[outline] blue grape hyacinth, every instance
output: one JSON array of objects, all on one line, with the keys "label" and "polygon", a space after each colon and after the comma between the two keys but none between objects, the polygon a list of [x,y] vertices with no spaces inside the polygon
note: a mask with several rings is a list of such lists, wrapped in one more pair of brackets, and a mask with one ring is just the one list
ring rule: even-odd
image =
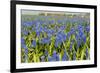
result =
[{"label": "blue grape hyacinth", "polygon": [[33,40],[32,43],[33,47],[36,47],[36,40]]},{"label": "blue grape hyacinth", "polygon": [[68,59],[68,57],[66,51],[64,49],[64,54],[62,58],[62,61],[67,61]]},{"label": "blue grape hyacinth", "polygon": [[41,41],[42,44],[49,44],[51,41],[49,37],[45,38],[44,37]]},{"label": "blue grape hyacinth", "polygon": [[90,26],[87,26],[86,29],[87,32],[90,32]]}]

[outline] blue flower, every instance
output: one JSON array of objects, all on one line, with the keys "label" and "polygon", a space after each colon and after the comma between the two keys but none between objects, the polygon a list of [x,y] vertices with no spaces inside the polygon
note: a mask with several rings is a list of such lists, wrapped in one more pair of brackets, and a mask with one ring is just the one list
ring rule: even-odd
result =
[{"label": "blue flower", "polygon": [[53,57],[56,57],[57,54],[55,50],[53,52]]},{"label": "blue flower", "polygon": [[26,21],[28,22],[22,22],[22,26],[23,25],[27,27],[29,27],[33,25],[31,21]]},{"label": "blue flower", "polygon": [[83,28],[81,27],[79,28],[78,26],[78,33],[80,38],[84,35]]},{"label": "blue flower", "polygon": [[57,54],[56,57],[56,61],[59,61],[60,59],[59,54]]},{"label": "blue flower", "polygon": [[61,38],[56,36],[55,45],[55,47],[58,47],[62,42]]},{"label": "blue flower", "polygon": [[66,51],[64,49],[64,54],[62,58],[62,61],[68,61],[68,57]]},{"label": "blue flower", "polygon": [[86,49],[86,53],[85,51],[86,55],[86,59],[88,59],[89,55],[89,52],[87,47]]},{"label": "blue flower", "polygon": [[42,26],[38,26],[38,24],[35,29],[37,37],[38,37],[41,35],[39,34],[43,32],[43,27]]},{"label": "blue flower", "polygon": [[43,27],[41,25],[38,30],[41,32],[43,31]]},{"label": "blue flower", "polygon": [[77,40],[77,50],[81,45],[81,41],[79,40]]},{"label": "blue flower", "polygon": [[80,38],[85,34],[81,31],[79,31],[79,34]]},{"label": "blue flower", "polygon": [[56,54],[58,53],[54,50],[53,52],[53,56],[51,57],[53,57],[53,61],[59,61],[60,60],[59,55],[60,54]]},{"label": "blue flower", "polygon": [[55,43],[55,47],[58,47],[61,43],[56,40]]},{"label": "blue flower", "polygon": [[51,41],[49,37],[45,38],[44,37],[41,41],[42,44],[49,44]]},{"label": "blue flower", "polygon": [[57,35],[57,39],[58,39],[63,42],[64,41],[66,41],[66,34],[63,32],[58,32]]},{"label": "blue flower", "polygon": [[36,30],[36,34],[38,38],[40,35],[40,31],[38,30]]},{"label": "blue flower", "polygon": [[34,40],[33,39],[32,44],[35,48],[36,46],[36,41]]},{"label": "blue flower", "polygon": [[83,26],[82,25],[78,25],[77,28],[80,35],[80,37],[83,33],[84,35],[83,30]]},{"label": "blue flower", "polygon": [[79,24],[77,28],[79,31],[83,31],[83,26]]},{"label": "blue flower", "polygon": [[54,34],[54,30],[53,29],[49,29],[45,32],[47,32],[48,37],[53,35]]},{"label": "blue flower", "polygon": [[83,39],[84,44],[86,41],[86,37],[84,33],[85,32],[80,31],[79,33],[79,37],[82,41]]},{"label": "blue flower", "polygon": [[90,26],[87,26],[86,29],[87,32],[90,32]]},{"label": "blue flower", "polygon": [[64,26],[60,26],[60,30],[64,30],[66,27],[66,25],[62,25]]},{"label": "blue flower", "polygon": [[81,43],[81,42],[80,38],[78,34],[75,35],[75,36],[77,44],[77,49],[80,47]]},{"label": "blue flower", "polygon": [[24,38],[21,38],[21,48],[27,49]]},{"label": "blue flower", "polygon": [[53,52],[53,57],[52,55],[53,61],[56,61],[57,54],[55,50]]},{"label": "blue flower", "polygon": [[63,33],[62,36],[62,41],[66,41],[66,34]]},{"label": "blue flower", "polygon": [[53,59],[49,54],[48,56],[48,60],[49,62],[53,61]]},{"label": "blue flower", "polygon": [[83,42],[86,43],[86,36],[84,34],[83,36],[82,39],[83,37]]},{"label": "blue flower", "polygon": [[21,43],[21,48],[27,49],[26,45],[24,44],[26,43]]},{"label": "blue flower", "polygon": [[71,35],[71,33],[69,31],[67,34],[67,38],[69,39]]},{"label": "blue flower", "polygon": [[75,28],[71,28],[70,33],[70,34],[74,34],[75,32]]},{"label": "blue flower", "polygon": [[65,33],[61,32],[58,32],[56,36],[55,43],[55,47],[59,47],[57,46],[59,45],[63,42],[66,41],[66,37],[67,37]]},{"label": "blue flower", "polygon": [[81,40],[85,43],[86,43],[86,37],[83,30],[83,26],[82,25],[78,25],[78,34],[77,34],[79,39],[78,40],[80,39]]},{"label": "blue flower", "polygon": [[46,26],[43,28],[44,33],[45,32],[47,32],[47,30],[48,30]]},{"label": "blue flower", "polygon": [[40,23],[38,21],[35,26],[35,29],[38,30],[40,26]]},{"label": "blue flower", "polygon": [[21,38],[21,44],[24,44],[25,42],[24,38]]}]

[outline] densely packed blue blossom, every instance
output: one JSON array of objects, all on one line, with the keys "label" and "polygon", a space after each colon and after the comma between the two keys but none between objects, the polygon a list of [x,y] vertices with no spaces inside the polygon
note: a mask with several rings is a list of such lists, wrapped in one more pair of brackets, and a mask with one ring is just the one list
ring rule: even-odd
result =
[{"label": "densely packed blue blossom", "polygon": [[[29,62],[27,63],[36,62],[44,62],[61,61],[68,61],[81,60],[85,60],[90,59],[89,53],[90,49],[90,31],[89,16],[88,18],[85,14],[84,17],[81,17],[81,15],[61,15],[63,16],[50,15],[44,16],[46,15],[22,15],[21,28],[21,62],[25,62],[23,63]],[[87,18],[89,19],[86,19]]]}]

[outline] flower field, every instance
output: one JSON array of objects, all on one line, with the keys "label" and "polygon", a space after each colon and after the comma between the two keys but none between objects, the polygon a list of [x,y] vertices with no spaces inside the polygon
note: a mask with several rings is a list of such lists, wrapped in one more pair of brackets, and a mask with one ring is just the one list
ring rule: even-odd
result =
[{"label": "flower field", "polygon": [[62,14],[57,15],[55,14],[45,14],[45,11],[44,14],[27,15],[23,14],[21,16],[21,62],[23,63],[27,63],[44,62],[61,61],[68,61],[85,60],[89,60],[90,58],[90,23],[89,18],[90,20],[89,14],[85,14],[84,12],[84,15],[80,13],[80,14]]}]

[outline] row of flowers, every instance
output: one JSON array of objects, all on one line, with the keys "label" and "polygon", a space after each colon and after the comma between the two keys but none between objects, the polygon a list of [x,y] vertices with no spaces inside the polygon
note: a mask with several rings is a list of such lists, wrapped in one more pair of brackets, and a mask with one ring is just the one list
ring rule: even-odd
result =
[{"label": "row of flowers", "polygon": [[[28,21],[24,20],[22,21],[21,30],[21,41],[22,55],[22,59],[21,57],[22,62],[41,62],[56,61],[60,61],[77,60],[85,60],[89,59],[90,41],[90,31],[89,20],[88,22],[85,18],[79,17],[69,17],[65,16],[61,17],[47,16],[34,16],[34,18],[30,18],[32,19]],[[28,17],[23,17],[23,19],[26,18]]]}]

